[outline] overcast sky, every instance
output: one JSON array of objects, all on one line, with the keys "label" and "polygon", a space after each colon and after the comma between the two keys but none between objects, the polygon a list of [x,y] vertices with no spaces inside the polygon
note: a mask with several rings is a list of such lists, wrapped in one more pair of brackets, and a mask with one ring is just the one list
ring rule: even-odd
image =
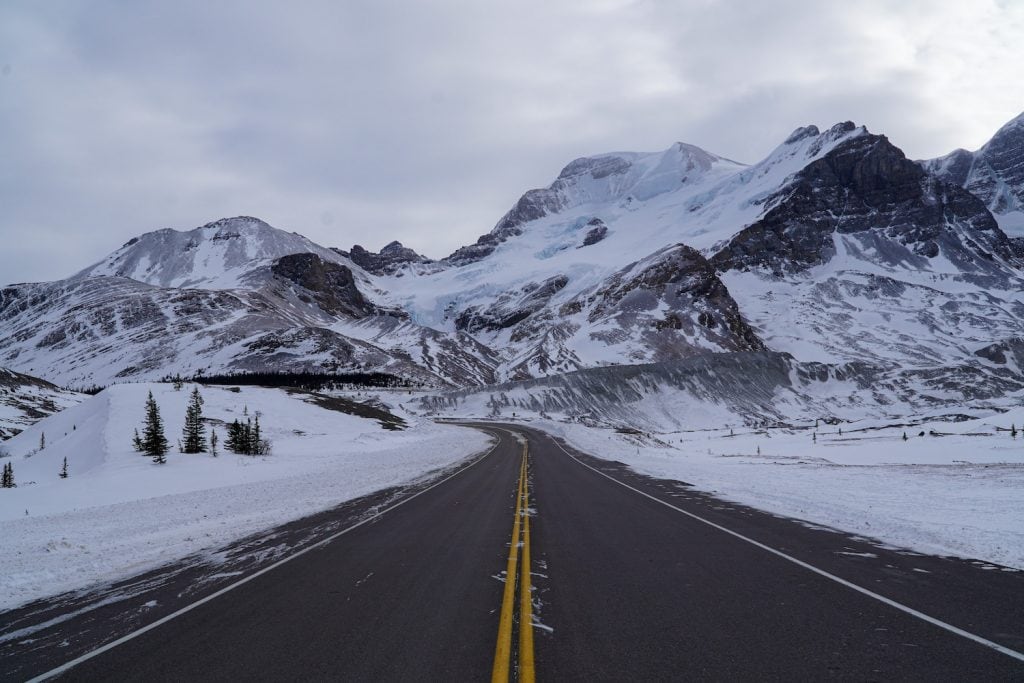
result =
[{"label": "overcast sky", "polygon": [[1024,107],[1019,67],[1024,63],[1024,3],[1016,0],[715,1],[544,0],[419,2],[308,0],[293,3],[6,0],[0,5],[0,283],[60,279],[100,259],[136,234],[160,228],[190,229],[220,217],[250,214],[329,246],[379,248],[394,238],[436,259],[487,231],[526,189],[548,185],[566,163],[579,156],[619,150],[655,151],[682,140],[739,161],[757,162],[798,126],[851,120],[887,135],[912,158],[939,156],[957,147],[977,148]]}]

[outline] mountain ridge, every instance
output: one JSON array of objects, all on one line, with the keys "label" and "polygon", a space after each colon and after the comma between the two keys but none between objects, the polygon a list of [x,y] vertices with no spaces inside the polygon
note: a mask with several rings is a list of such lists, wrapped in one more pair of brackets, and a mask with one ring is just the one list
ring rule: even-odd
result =
[{"label": "mountain ridge", "polygon": [[[200,372],[263,370],[390,372],[432,387],[483,386],[605,366],[670,362],[710,354],[772,352],[790,354],[798,363],[861,363],[888,371],[991,366],[1002,348],[1016,348],[1024,315],[1024,243],[1007,236],[987,205],[942,164],[910,161],[889,139],[847,121],[822,130],[812,125],[798,128],[762,160],[747,166],[681,142],[655,153],[609,153],[571,160],[548,187],[528,191],[478,240],[435,262],[393,241],[376,254],[356,245],[349,251],[325,247],[251,217],[224,218],[188,231],[158,230],[134,238],[106,258],[63,281],[12,286],[0,290],[0,363],[81,385]],[[1024,155],[1024,138],[1009,123],[983,150],[1018,145]]]}]

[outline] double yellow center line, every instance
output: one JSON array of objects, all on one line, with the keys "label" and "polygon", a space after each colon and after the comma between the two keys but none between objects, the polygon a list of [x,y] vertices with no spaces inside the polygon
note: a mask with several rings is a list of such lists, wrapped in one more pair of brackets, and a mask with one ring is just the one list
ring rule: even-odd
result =
[{"label": "double yellow center line", "polygon": [[[517,568],[519,564],[519,613],[518,681],[529,683],[535,682],[530,565],[529,499],[527,473],[527,447],[524,443],[518,486],[517,501],[510,546],[495,655],[492,671],[492,683],[505,683],[509,680],[512,650],[513,615],[515,607],[515,597]],[[519,550],[522,546],[522,561],[519,563]]]}]

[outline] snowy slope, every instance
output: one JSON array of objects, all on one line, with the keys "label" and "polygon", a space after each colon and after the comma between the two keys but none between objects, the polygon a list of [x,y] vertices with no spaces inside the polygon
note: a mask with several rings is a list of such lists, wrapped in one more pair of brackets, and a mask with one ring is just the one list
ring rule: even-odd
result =
[{"label": "snowy slope", "polygon": [[443,416],[499,417],[547,416],[659,432],[737,424],[750,426],[795,424],[830,416],[841,420],[902,419],[923,415],[954,418],[962,414],[990,413],[1018,405],[1024,396],[1024,339],[1004,352],[990,354],[994,360],[923,370],[885,369],[864,363],[830,364],[797,361],[787,354],[768,352],[709,354],[659,363],[591,368],[554,376],[444,392],[417,398],[416,408],[429,414]]},{"label": "snowy slope", "polygon": [[[387,487],[404,484],[455,463],[486,448],[487,438],[478,432],[439,425],[399,412],[409,426],[400,432],[383,429],[378,421],[328,410],[278,390],[244,387],[237,394],[225,388],[203,387],[205,422],[224,439],[224,423],[260,412],[262,432],[272,441],[273,455],[255,456],[168,453],[166,465],[157,465],[131,448],[132,432],[143,423],[145,395],[152,389],[172,445],[179,435],[191,384],[177,392],[168,384],[118,385],[40,422],[8,442],[17,488],[0,490],[0,516],[4,530],[4,552],[0,554],[0,608],[144,570]],[[65,457],[70,477],[58,478]],[[38,451],[40,435],[46,433],[46,449]]]},{"label": "snowy slope", "polygon": [[[351,267],[355,265],[336,252],[316,244],[301,235],[279,230],[258,219],[249,216],[222,219],[188,231],[165,229],[149,232],[130,241],[101,261],[72,276],[72,280],[101,276],[123,277],[164,288],[234,289],[245,286],[245,277],[261,266],[268,266],[281,257],[301,253],[312,253],[327,261],[336,262]],[[356,266],[355,273],[362,274]]]},{"label": "snowy slope", "polygon": [[45,417],[79,403],[86,396],[71,391],[63,390],[48,382],[0,367],[0,441],[10,438]]},{"label": "snowy slope", "polygon": [[874,421],[813,428],[813,421],[798,429],[732,429],[718,425],[705,430],[658,434],[650,438],[581,425],[544,421],[538,425],[588,453],[622,462],[646,475],[688,482],[698,490],[712,492],[716,497],[805,521],[808,525],[835,528],[874,541],[881,547],[907,548],[920,553],[965,557],[990,570],[1024,570],[1024,444],[1020,432],[1014,439],[1007,430],[1024,422],[1024,409],[982,417],[954,425],[924,420],[911,426]]},{"label": "snowy slope", "polygon": [[[560,274],[569,277],[569,286],[559,294],[559,303],[597,286],[629,262],[641,260],[664,246],[681,242],[707,254],[765,211],[764,203],[780,192],[796,172],[847,138],[862,134],[864,129],[829,131],[821,135],[813,127],[799,130],[757,166],[746,167],[681,143],[656,154],[619,154],[580,159],[568,165],[549,189],[529,191],[488,235],[500,242],[484,257],[471,261],[452,255],[447,261],[458,266],[430,271],[415,277],[382,278],[381,283],[416,322],[439,328],[455,328],[453,312],[491,300],[503,292]],[[582,246],[595,218],[608,229],[605,237],[595,244]],[[550,199],[526,201],[537,192]],[[539,204],[541,208],[529,212],[521,206]],[[543,215],[524,220],[542,210]]]}]

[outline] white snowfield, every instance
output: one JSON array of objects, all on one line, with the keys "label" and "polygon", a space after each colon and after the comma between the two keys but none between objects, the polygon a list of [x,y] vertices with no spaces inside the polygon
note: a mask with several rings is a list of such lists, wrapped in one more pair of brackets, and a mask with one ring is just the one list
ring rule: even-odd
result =
[{"label": "white snowfield", "polygon": [[735,428],[731,436],[729,428],[634,436],[577,424],[547,420],[536,423],[586,453],[622,462],[649,476],[684,481],[724,499],[875,540],[887,545],[923,553],[963,557],[1024,571],[1024,432],[1024,407],[1003,414],[957,423],[939,422],[887,427],[881,421],[869,420],[797,430]]},{"label": "white snowfield", "polygon": [[[279,390],[243,386],[238,394],[220,387],[202,387],[204,417],[229,422],[259,413],[262,434],[272,441],[273,455],[263,457],[236,455],[224,449],[225,428],[217,426],[220,455],[178,453],[176,443],[184,423],[185,406],[193,385],[186,384],[179,392],[167,384],[116,385],[81,403],[43,420],[2,445],[11,456],[17,488],[0,490],[0,518],[3,528],[3,551],[0,555],[0,609],[8,609],[32,600],[106,581],[113,581],[385,488],[409,483],[479,453],[488,446],[488,438],[480,432],[438,424],[398,412],[410,426],[404,431],[385,431],[377,421],[321,408]],[[159,405],[171,449],[163,466],[132,450],[133,429],[142,429],[146,396],[151,389]],[[58,478],[65,456],[70,477]],[[35,452],[45,432],[46,449]]]}]

